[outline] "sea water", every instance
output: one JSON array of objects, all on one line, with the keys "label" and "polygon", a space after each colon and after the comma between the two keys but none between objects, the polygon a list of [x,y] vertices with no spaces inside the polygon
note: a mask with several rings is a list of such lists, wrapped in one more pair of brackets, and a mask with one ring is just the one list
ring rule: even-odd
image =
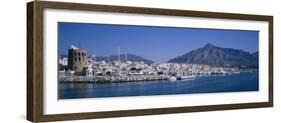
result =
[{"label": "sea water", "polygon": [[163,95],[184,94],[207,93],[239,92],[252,91],[259,91],[259,85],[258,72],[254,72],[252,73],[242,73],[229,75],[217,76],[205,76],[197,77],[191,80],[163,81],[140,81],[136,82],[114,83],[59,83],[59,87],[58,98],[61,99],[68,99],[91,98],[113,97],[136,96],[142,96]]}]

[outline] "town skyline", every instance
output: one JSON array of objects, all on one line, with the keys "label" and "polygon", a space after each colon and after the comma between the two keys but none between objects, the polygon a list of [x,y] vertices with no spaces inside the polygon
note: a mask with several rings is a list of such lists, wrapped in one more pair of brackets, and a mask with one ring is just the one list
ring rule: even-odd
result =
[{"label": "town skyline", "polygon": [[88,55],[94,54],[97,56],[104,56],[117,55],[117,49],[120,48],[121,54],[132,54],[140,56],[146,58],[155,62],[165,62],[172,58],[177,56],[182,55],[195,49],[201,48],[207,44],[211,44],[220,47],[238,49],[251,53],[258,52],[258,32],[256,31],[221,30],[201,29],[182,28],[160,27],[129,26],[121,25],[88,24],[66,23],[59,23],[59,55],[66,55],[68,48],[72,45],[76,46],[82,49],[86,49],[88,51]]}]

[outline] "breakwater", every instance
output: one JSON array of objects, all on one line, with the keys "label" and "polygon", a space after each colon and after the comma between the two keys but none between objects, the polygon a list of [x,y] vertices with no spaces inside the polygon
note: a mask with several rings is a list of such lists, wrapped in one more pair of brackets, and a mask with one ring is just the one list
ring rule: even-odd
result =
[{"label": "breakwater", "polygon": [[168,79],[168,76],[164,75],[128,75],[126,76],[94,76],[90,77],[82,76],[67,76],[61,77],[59,78],[59,82],[65,83],[69,83],[73,82],[78,83],[101,83],[118,82],[127,82],[144,81],[149,81],[164,80]]}]

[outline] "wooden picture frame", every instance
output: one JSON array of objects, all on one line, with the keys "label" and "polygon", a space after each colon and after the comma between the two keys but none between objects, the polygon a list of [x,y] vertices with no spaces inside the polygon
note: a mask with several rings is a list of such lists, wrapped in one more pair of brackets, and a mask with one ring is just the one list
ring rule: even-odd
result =
[{"label": "wooden picture frame", "polygon": [[[120,6],[98,5],[91,4],[69,3],[56,2],[34,1],[27,3],[27,120],[34,122],[47,122],[51,121],[74,120],[87,119],[104,118],[115,117],[134,116],[149,115],[164,114],[179,113],[194,112],[211,111],[220,110],[243,109],[248,108],[273,107],[273,16],[255,15],[240,14],[226,13],[208,12],[194,11],[180,10],[162,9],[150,8],[130,7]],[[164,15],[182,17],[212,18],[238,20],[246,20],[268,22],[268,41],[269,45],[268,49],[268,64],[269,62],[268,71],[268,101],[262,102],[231,104],[196,106],[172,107],[159,108],[145,109],[127,110],[113,111],[91,112],[70,113],[64,114],[44,114],[44,86],[43,82],[44,74],[43,75],[44,67],[44,62],[43,58],[44,50],[44,35],[43,28],[44,20],[43,15],[45,9],[77,10],[86,11],[92,11],[135,14],[156,15]]]}]

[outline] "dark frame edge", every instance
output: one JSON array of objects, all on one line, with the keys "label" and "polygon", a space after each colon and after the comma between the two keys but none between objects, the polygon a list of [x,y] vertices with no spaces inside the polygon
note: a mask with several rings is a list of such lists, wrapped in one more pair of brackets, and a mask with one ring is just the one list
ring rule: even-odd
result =
[{"label": "dark frame edge", "polygon": [[269,24],[269,33],[268,31],[269,35],[269,102],[272,108],[274,105],[274,91],[273,80],[274,72],[273,74],[274,70],[273,62],[274,60],[273,61],[274,51],[273,40],[274,32],[274,18],[273,16],[269,16],[269,19],[267,20]]},{"label": "dark frame edge", "polygon": [[27,3],[27,89],[26,87],[27,91],[26,95],[27,97],[27,107],[26,111],[27,117],[26,116],[27,120],[28,120],[32,122],[36,120],[35,119],[34,113],[35,115],[34,108],[34,95],[35,89],[34,91],[33,70],[33,62],[34,58],[33,55],[34,37],[34,2],[31,2]]},{"label": "dark frame edge", "polygon": [[132,116],[136,116],[157,115],[167,114],[184,113],[201,112],[214,111],[233,110],[242,109],[263,108],[268,107],[272,107],[271,103],[269,102],[261,102],[257,103],[251,103],[237,104],[217,105],[200,106],[190,107],[181,107],[163,108],[149,109],[129,110],[118,111],[98,112],[78,113],[64,114],[46,115],[45,114],[43,118],[38,121],[42,122],[59,121],[72,120],[93,119],[108,118],[125,117]]},{"label": "dark frame edge", "polygon": [[92,11],[111,12],[118,13],[139,14],[163,15],[173,16],[177,16],[188,17],[186,16],[193,17],[214,18],[226,19],[251,20],[267,21],[273,16],[267,15],[246,14],[231,13],[202,11],[188,10],[173,9],[157,8],[136,7],[130,6],[110,5],[95,4],[79,3],[65,2],[45,1],[37,1],[36,3],[44,8],[59,9],[71,10]]},{"label": "dark frame edge", "polygon": [[39,2],[35,0],[27,3],[27,111],[27,120],[33,122],[40,122],[43,117],[44,117],[43,112],[43,8],[44,7],[40,6]]}]

